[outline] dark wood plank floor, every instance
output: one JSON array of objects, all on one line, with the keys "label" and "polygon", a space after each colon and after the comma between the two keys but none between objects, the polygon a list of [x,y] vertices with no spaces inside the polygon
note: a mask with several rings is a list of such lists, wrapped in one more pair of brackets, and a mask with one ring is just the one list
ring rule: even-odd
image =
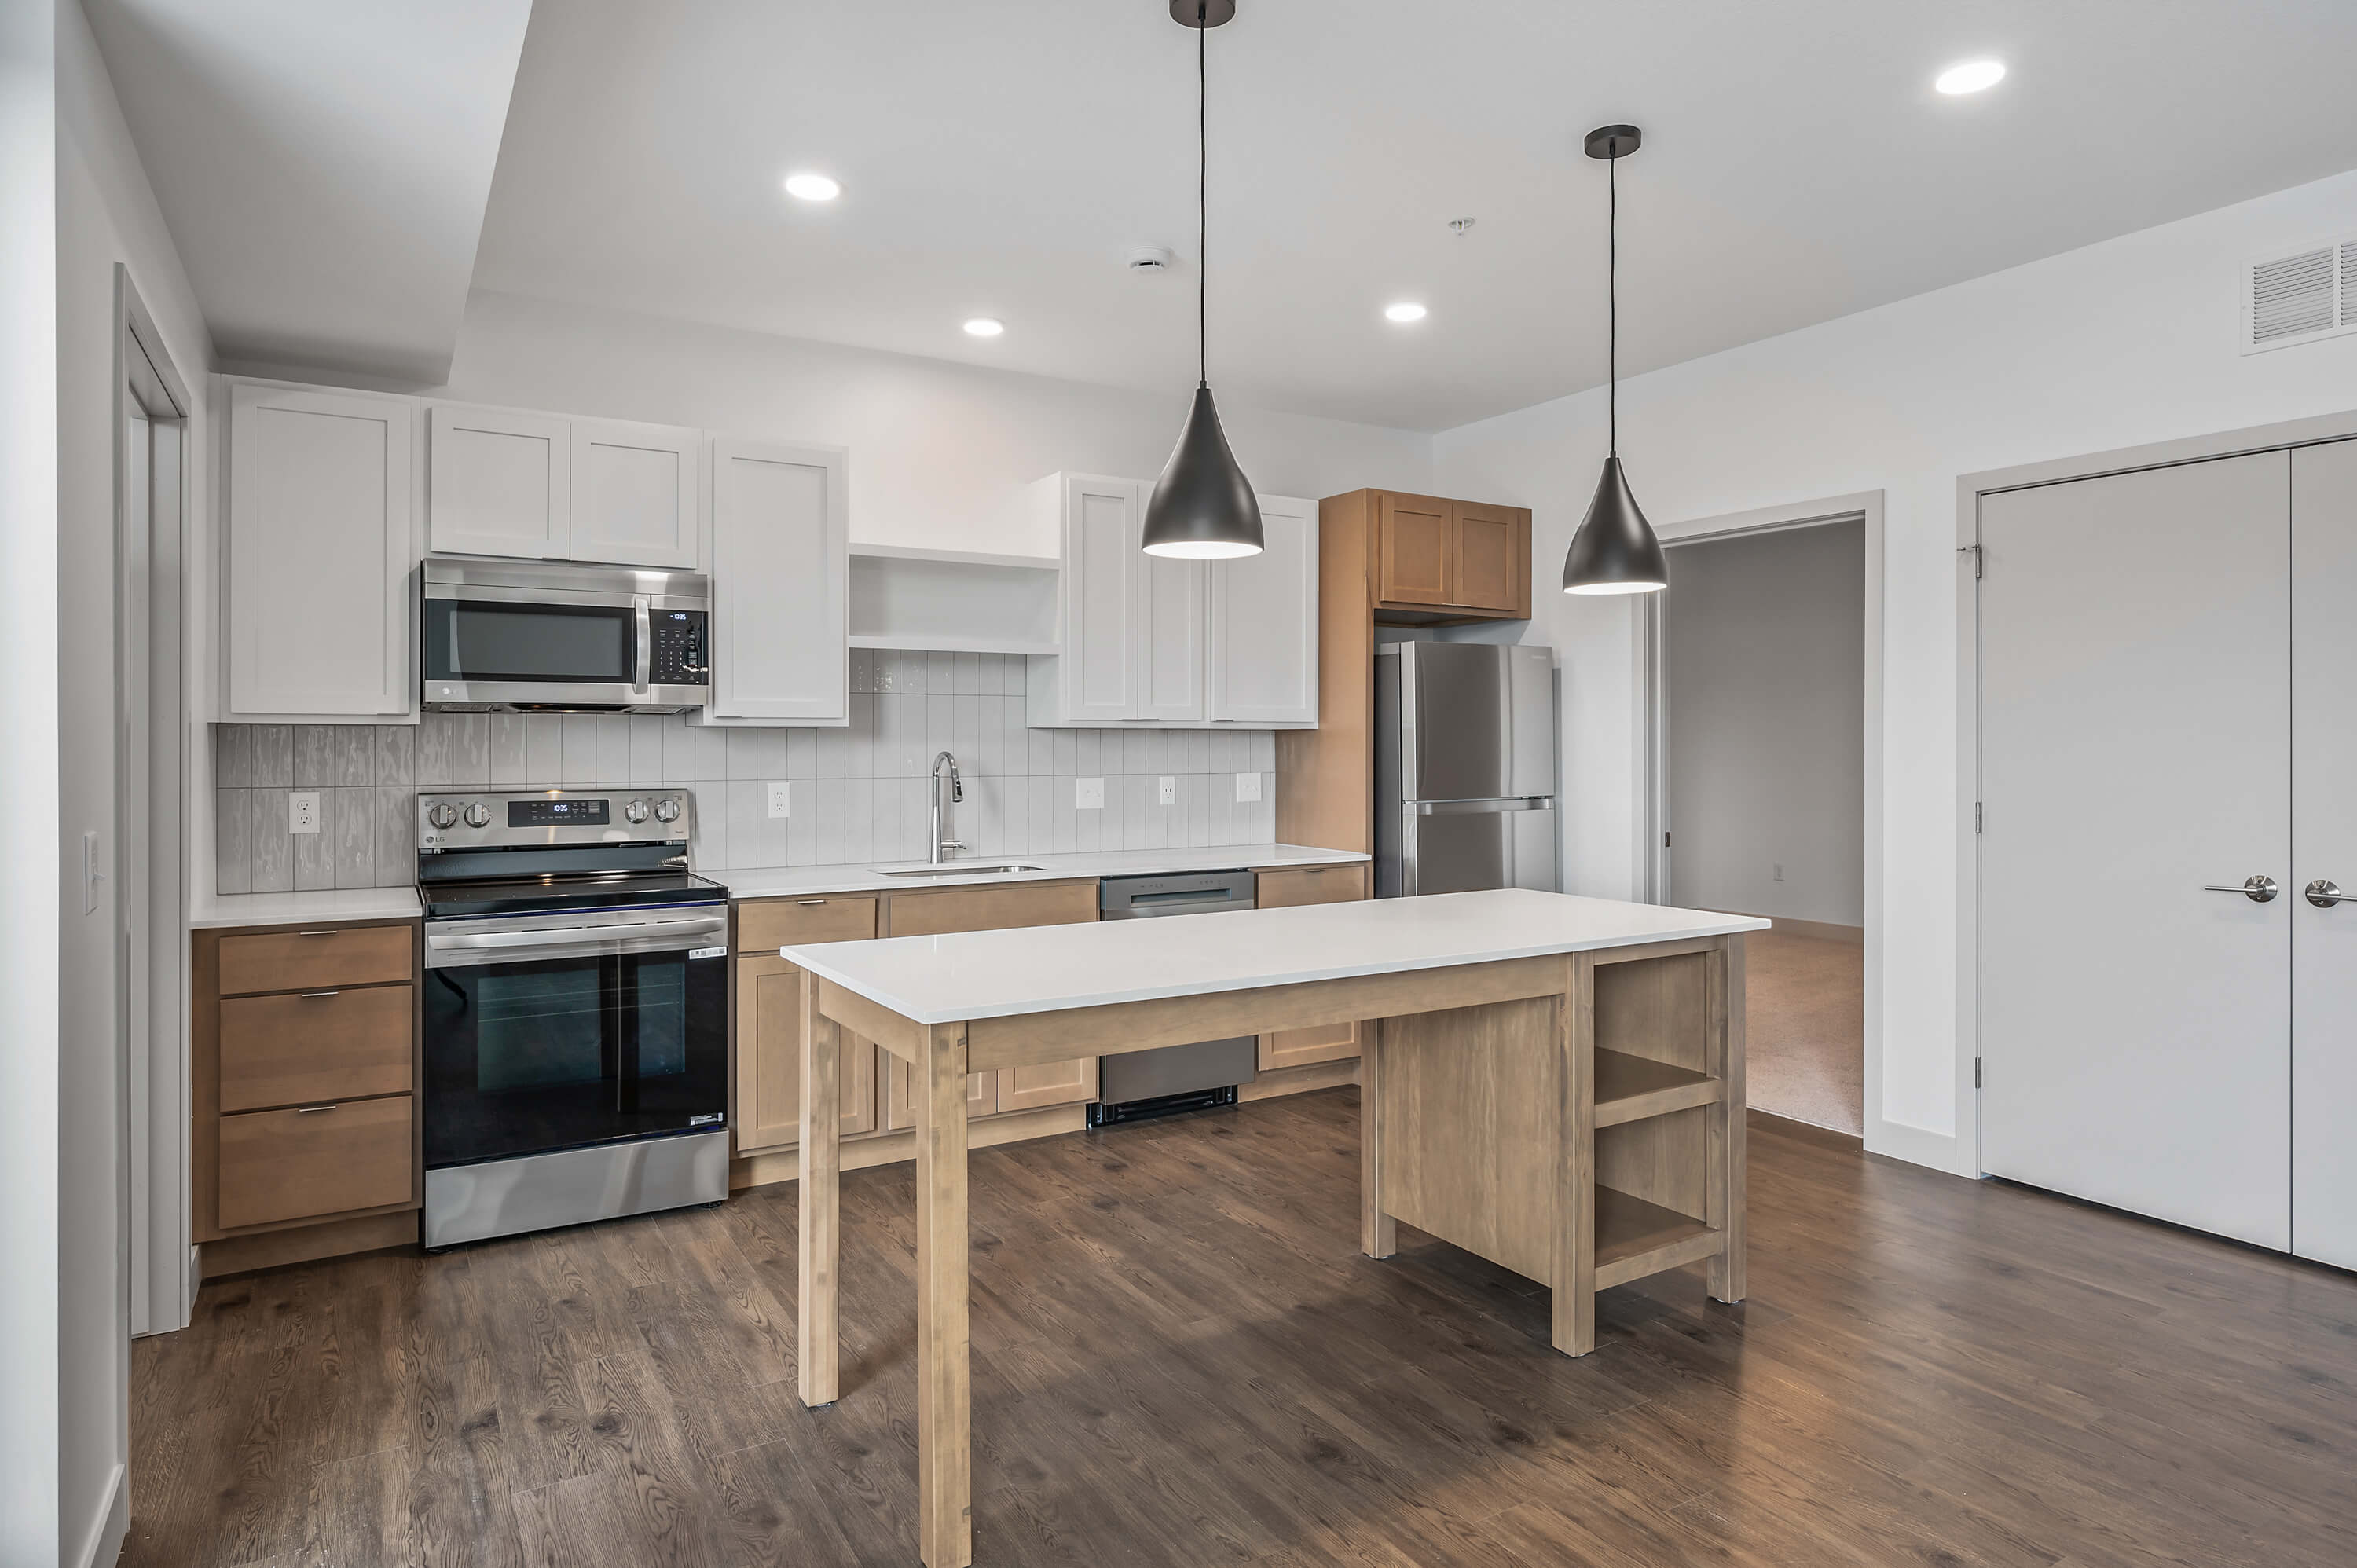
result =
[{"label": "dark wood plank floor", "polygon": [[[1550,1350],[1544,1292],[1403,1227],[1401,1256],[1381,1264],[1356,1254],[1356,1090],[1346,1089],[1180,1120],[982,1152],[974,1157],[974,1540],[978,1565],[1205,1564],[1655,1568],[1674,1564],[2342,1565],[2357,1561],[2357,1280],[2031,1193],[1867,1158],[1842,1138],[1754,1116],[1750,1303],[1710,1305],[1694,1272],[1607,1294],[1597,1354],[1576,1363]],[[913,1184],[904,1165],[845,1177],[845,1399],[814,1413],[793,1397],[796,1188],[762,1188],[726,1206],[423,1255],[381,1254],[208,1284],[191,1329],[136,1346],[129,1565],[898,1565],[914,1563]]]}]

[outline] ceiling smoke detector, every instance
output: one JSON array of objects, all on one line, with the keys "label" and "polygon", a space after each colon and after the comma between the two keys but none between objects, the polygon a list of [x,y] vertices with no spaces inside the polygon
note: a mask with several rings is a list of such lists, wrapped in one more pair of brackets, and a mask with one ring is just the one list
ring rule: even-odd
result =
[{"label": "ceiling smoke detector", "polygon": [[1471,230],[1475,225],[1476,220],[1471,217],[1461,217],[1449,220],[1447,226],[1453,234],[1462,236]]},{"label": "ceiling smoke detector", "polygon": [[1157,245],[1146,245],[1133,249],[1125,259],[1126,267],[1134,273],[1151,275],[1166,273],[1175,267],[1176,256],[1168,248]]}]

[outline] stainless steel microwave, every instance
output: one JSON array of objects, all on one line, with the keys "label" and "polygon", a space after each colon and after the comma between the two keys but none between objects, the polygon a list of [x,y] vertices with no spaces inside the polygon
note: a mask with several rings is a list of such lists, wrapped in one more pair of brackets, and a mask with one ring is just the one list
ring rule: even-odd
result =
[{"label": "stainless steel microwave", "polygon": [[709,581],[698,574],[522,561],[427,558],[422,575],[422,704],[428,711],[512,711],[674,714],[705,705],[709,696],[711,636]]}]

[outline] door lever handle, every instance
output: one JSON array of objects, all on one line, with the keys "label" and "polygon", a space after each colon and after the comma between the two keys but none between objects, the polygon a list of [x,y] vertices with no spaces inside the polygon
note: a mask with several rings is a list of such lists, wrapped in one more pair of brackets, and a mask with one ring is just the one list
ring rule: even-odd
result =
[{"label": "door lever handle", "polygon": [[2253,875],[2241,884],[2230,886],[2206,885],[2203,890],[2215,892],[2242,894],[2255,903],[2272,902],[2278,895],[2281,889],[2272,877],[2263,875]]},{"label": "door lever handle", "polygon": [[2345,900],[2357,900],[2357,893],[2345,893],[2338,887],[2336,883],[2329,879],[2319,878],[2310,882],[2304,890],[2309,902],[2319,908],[2331,908]]}]

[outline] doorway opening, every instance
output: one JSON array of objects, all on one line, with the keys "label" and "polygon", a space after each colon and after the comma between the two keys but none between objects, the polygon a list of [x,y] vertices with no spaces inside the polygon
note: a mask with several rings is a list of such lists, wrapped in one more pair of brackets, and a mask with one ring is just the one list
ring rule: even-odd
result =
[{"label": "doorway opening", "polygon": [[1649,611],[1652,781],[1648,890],[1661,903],[1764,916],[1776,924],[1746,942],[1747,1098],[1750,1107],[1862,1138],[1870,1101],[1867,995],[1869,950],[1871,756],[1874,619],[1869,518],[1862,509],[1808,515],[1732,519],[1665,536],[1672,586]]}]

